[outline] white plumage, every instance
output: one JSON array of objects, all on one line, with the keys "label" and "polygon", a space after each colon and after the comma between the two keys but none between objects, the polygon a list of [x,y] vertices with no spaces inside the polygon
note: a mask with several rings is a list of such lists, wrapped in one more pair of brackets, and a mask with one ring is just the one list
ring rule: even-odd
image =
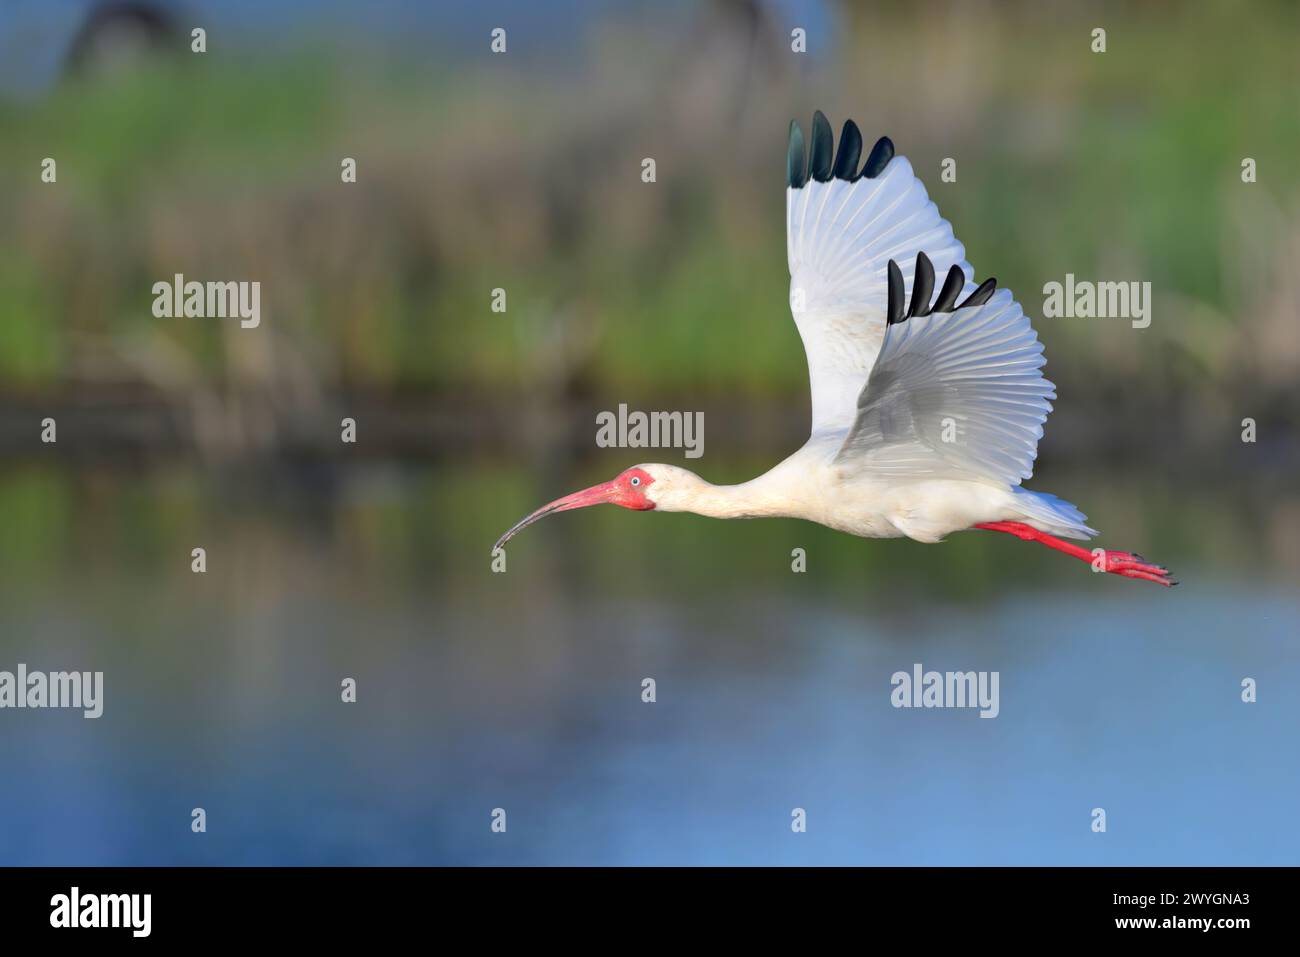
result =
[{"label": "white plumage", "polygon": [[[499,548],[520,529],[550,513],[606,502],[640,510],[685,511],[722,518],[795,517],[864,537],[905,537],[935,543],[951,532],[978,527],[1037,541],[1091,563],[1096,570],[1172,585],[1167,570],[1128,553],[1084,549],[1056,538],[1088,538],[1096,534],[1077,507],[1052,495],[1026,490],[1055,388],[1042,374],[1043,348],[1019,303],[990,279],[978,285],[962,246],[904,157],[896,156],[889,138],[880,138],[859,170],[862,138],[853,122],[846,123],[835,156],[829,123],[819,112],[814,120],[810,155],[805,156],[802,132],[792,123],[787,169],[786,210],[790,305],[808,360],[812,429],[805,445],[770,471],[741,485],[716,486],[677,465],[639,464],[606,483],[554,501],[519,522],[497,542]],[[936,273],[945,277],[936,298]]]},{"label": "white plumage", "polygon": [[837,460],[899,479],[938,477],[958,478],[983,477],[1014,485],[1031,476],[1038,440],[1055,394],[1053,384],[1042,376],[1043,350],[1025,315],[1007,290],[1001,290],[987,304],[914,318],[889,326],[869,378],[858,399],[856,417],[846,435]]},{"label": "white plumage", "polygon": [[812,391],[813,432],[847,427],[854,419],[857,398],[870,373],[885,331],[886,267],[889,260],[897,260],[910,293],[917,252],[925,251],[940,274],[957,264],[968,279],[962,296],[975,289],[962,247],[905,158],[895,157],[877,179],[810,181],[800,188],[787,188],[787,245],[791,283],[790,306],[807,353]]},{"label": "white plumage", "polygon": [[999,290],[985,304],[915,316],[887,325],[889,262],[897,262],[906,303],[915,291],[918,254],[923,252],[937,275],[960,269],[960,303],[977,289],[964,249],[904,157],[893,156],[875,178],[808,180],[786,188],[786,216],[791,310],[806,351],[812,400],[811,436],[804,448],[768,474],[775,483],[805,468],[831,469],[830,484],[858,492],[852,512],[873,511],[847,530],[873,536],[908,534],[929,542],[979,521],[1023,520],[1056,534],[1082,538],[1094,533],[1074,506],[1016,488],[1032,474],[1032,465],[1055,390],[1042,375],[1043,351],[1029,320],[1007,290]]}]

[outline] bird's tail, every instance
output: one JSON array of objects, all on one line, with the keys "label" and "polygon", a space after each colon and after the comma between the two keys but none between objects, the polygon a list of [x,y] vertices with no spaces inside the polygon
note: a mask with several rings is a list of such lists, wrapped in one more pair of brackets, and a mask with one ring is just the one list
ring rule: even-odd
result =
[{"label": "bird's tail", "polygon": [[1086,524],[1087,518],[1075,505],[1048,493],[1035,492],[1021,487],[1014,487],[1015,506],[1020,509],[1028,523],[1044,532],[1061,537],[1079,539],[1090,539],[1098,532]]}]

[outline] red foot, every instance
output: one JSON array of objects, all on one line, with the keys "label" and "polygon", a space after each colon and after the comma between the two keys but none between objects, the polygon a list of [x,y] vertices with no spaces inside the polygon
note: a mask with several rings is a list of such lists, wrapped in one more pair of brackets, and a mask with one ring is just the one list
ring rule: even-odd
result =
[{"label": "red foot", "polygon": [[1141,556],[1134,553],[1097,549],[1095,555],[1093,550],[1066,542],[1019,522],[992,522],[978,524],[974,527],[1011,534],[1026,541],[1038,541],[1050,547],[1087,562],[1096,570],[1115,574],[1126,577],[1150,581],[1169,587],[1179,583],[1169,577],[1169,571],[1161,566],[1148,562]]}]

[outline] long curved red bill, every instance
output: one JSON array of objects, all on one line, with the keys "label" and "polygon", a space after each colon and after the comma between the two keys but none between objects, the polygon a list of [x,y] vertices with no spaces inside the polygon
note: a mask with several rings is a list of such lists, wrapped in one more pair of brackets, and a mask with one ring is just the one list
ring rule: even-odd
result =
[{"label": "long curved red bill", "polygon": [[493,548],[494,552],[525,527],[550,514],[600,504],[616,502],[621,492],[615,481],[608,481],[558,499],[536,510],[517,523],[501,536]]}]

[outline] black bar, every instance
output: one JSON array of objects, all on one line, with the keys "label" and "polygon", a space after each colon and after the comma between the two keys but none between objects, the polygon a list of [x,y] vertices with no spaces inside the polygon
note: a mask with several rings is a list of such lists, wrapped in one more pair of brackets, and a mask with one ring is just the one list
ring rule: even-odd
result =
[{"label": "black bar", "polygon": [[[280,940],[327,945],[401,938],[413,931],[434,931],[440,940],[456,928],[502,936],[534,934],[565,924],[568,937],[594,931],[594,921],[623,920],[632,936],[647,931],[660,940],[701,920],[740,938],[813,923],[845,926],[867,941],[884,928],[909,931],[929,943],[949,939],[974,942],[1130,938],[1138,942],[1208,939],[1231,945],[1261,931],[1275,935],[1286,930],[1294,870],[1282,868],[956,868],[850,869],[234,868],[12,868],[0,870],[0,913],[7,942],[33,938],[87,944],[130,939],[144,927],[143,906],[127,911],[121,897],[102,910],[102,895],[149,895],[149,939],[167,942],[229,943]],[[71,911],[73,886],[86,919],[120,908],[118,928],[52,927]],[[68,900],[61,914],[58,894]]]}]

